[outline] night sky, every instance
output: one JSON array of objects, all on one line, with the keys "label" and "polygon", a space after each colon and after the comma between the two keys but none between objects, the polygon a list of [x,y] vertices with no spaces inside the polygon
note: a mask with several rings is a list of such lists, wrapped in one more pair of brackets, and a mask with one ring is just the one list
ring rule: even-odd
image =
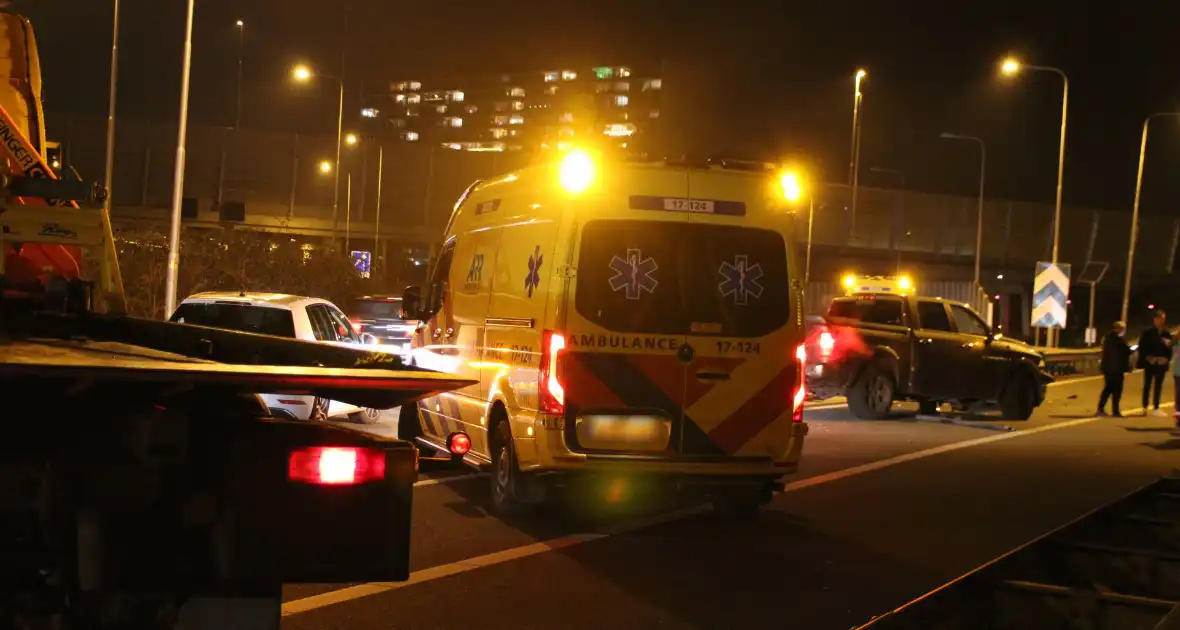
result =
[{"label": "night sky", "polygon": [[[871,166],[903,170],[910,189],[974,195],[978,174],[977,151],[969,144],[938,139],[943,131],[983,136],[989,144],[989,197],[1052,202],[1055,191],[1061,84],[1056,74],[1031,73],[1014,80],[998,78],[997,61],[1010,51],[1030,63],[1059,67],[1071,78],[1065,185],[1065,204],[1130,210],[1143,116],[1154,111],[1180,111],[1180,12],[1161,0],[1136,3],[1022,2],[807,2],[736,0],[710,2],[666,0],[571,2],[523,0],[408,2],[401,0],[197,0],[190,121],[231,124],[237,54],[237,18],[245,20],[245,77],[243,126],[330,133],[335,123],[335,96],[328,90],[294,89],[287,80],[289,66],[299,60],[338,73],[341,43],[346,41],[350,98],[375,90],[395,79],[432,79],[473,73],[621,64],[664,71],[665,114],[673,152],[810,160],[829,182],[847,180],[854,70],[866,66],[861,182],[869,186],[895,187],[897,179],[869,172]],[[106,113],[111,9],[110,0],[17,0],[10,7],[34,19],[42,54],[48,125],[52,138],[55,113]],[[119,99],[120,117],[175,121],[179,94],[185,0],[122,0]],[[1144,212],[1179,215],[1180,119],[1154,122],[1145,178]],[[345,3],[351,3],[348,34],[343,37]]]}]

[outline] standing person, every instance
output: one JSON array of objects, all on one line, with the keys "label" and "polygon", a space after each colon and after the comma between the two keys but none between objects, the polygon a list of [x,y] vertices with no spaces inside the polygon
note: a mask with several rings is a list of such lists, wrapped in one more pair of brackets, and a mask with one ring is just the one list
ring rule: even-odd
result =
[{"label": "standing person", "polygon": [[[1122,417],[1120,410],[1120,403],[1123,387],[1125,374],[1130,371],[1130,349],[1124,337],[1125,333],[1125,322],[1118,321],[1113,324],[1112,329],[1105,338],[1102,351],[1100,369],[1104,376],[1105,384],[1100,396],[1097,415],[1106,416],[1105,408],[1108,397],[1111,401],[1113,417]],[[1180,372],[1175,377],[1176,386],[1180,389]]]},{"label": "standing person", "polygon": [[1161,310],[1155,313],[1152,327],[1144,330],[1139,337],[1137,366],[1144,370],[1144,383],[1142,397],[1143,415],[1147,415],[1149,404],[1149,393],[1153,404],[1153,414],[1157,416],[1165,415],[1160,410],[1160,398],[1164,375],[1168,373],[1168,368],[1172,358],[1171,333],[1165,329],[1166,313]]}]

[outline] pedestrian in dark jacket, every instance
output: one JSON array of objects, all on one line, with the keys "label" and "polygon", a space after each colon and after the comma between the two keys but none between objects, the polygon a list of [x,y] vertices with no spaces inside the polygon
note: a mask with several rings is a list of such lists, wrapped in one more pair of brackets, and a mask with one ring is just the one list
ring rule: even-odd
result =
[{"label": "pedestrian in dark jacket", "polygon": [[1168,373],[1172,355],[1172,340],[1170,332],[1165,328],[1166,318],[1165,312],[1161,310],[1156,312],[1153,321],[1153,326],[1143,331],[1139,337],[1137,366],[1144,370],[1144,383],[1142,397],[1143,415],[1147,415],[1149,406],[1149,395],[1150,393],[1154,416],[1164,416],[1160,408],[1160,398],[1164,376]]},{"label": "pedestrian in dark jacket", "polygon": [[1125,374],[1130,371],[1130,349],[1124,337],[1125,331],[1125,322],[1118,321],[1113,324],[1112,329],[1106,336],[1103,344],[1100,367],[1105,379],[1105,384],[1100,396],[1097,415],[1102,416],[1107,415],[1105,409],[1107,399],[1111,400],[1113,417],[1121,417],[1120,402],[1123,389]]}]

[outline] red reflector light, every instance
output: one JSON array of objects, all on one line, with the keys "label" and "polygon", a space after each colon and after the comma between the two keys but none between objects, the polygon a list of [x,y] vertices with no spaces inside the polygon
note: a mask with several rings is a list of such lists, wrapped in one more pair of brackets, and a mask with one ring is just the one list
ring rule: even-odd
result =
[{"label": "red reflector light", "polygon": [[565,350],[566,344],[565,337],[560,333],[553,331],[545,331],[543,335],[541,353],[541,363],[539,373],[539,394],[540,408],[543,413],[559,415],[564,413],[564,388],[561,381],[561,353]]},{"label": "red reflector light", "polygon": [[453,454],[459,456],[465,455],[470,451],[471,445],[471,440],[467,434],[461,432],[451,434],[448,438],[448,450]]},{"label": "red reflector light", "polygon": [[792,402],[792,418],[793,422],[802,422],[804,405],[806,398],[805,382],[804,373],[807,356],[806,351],[806,344],[800,344],[797,349],[796,353],[797,365],[797,376],[795,389]]},{"label": "red reflector light", "polygon": [[379,450],[360,447],[308,447],[291,451],[289,458],[288,477],[290,481],[322,485],[349,485],[384,479],[385,475],[385,453]]}]

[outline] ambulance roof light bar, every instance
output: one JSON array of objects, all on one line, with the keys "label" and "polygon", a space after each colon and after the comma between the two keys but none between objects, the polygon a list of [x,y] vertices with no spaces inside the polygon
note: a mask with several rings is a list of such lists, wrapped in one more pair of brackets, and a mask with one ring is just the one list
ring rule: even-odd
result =
[{"label": "ambulance roof light bar", "polygon": [[846,294],[861,293],[878,293],[893,294],[905,296],[915,292],[914,283],[908,275],[890,276],[878,276],[858,275],[849,273],[844,276],[842,282]]}]

